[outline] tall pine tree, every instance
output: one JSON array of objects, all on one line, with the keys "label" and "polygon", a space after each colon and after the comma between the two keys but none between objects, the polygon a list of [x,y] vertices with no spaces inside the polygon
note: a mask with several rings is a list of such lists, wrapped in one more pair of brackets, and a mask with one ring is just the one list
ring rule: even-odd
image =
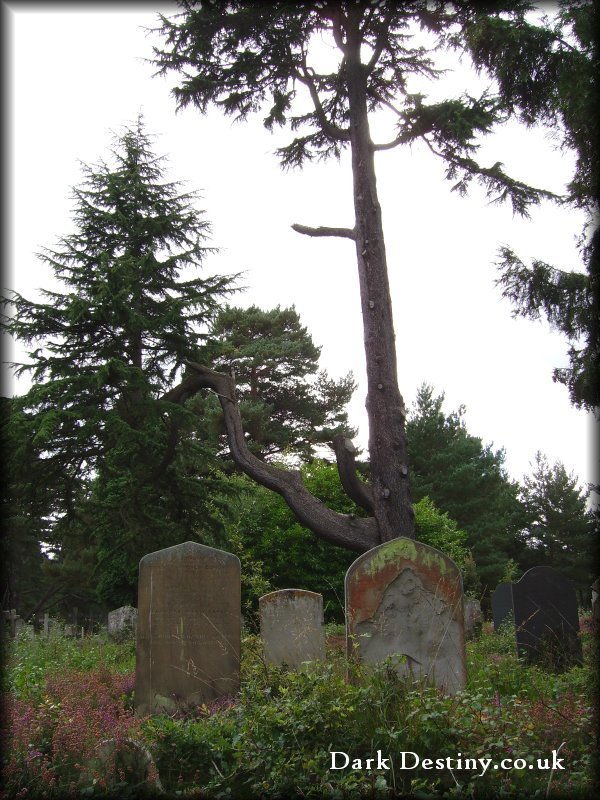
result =
[{"label": "tall pine tree", "polygon": [[35,346],[17,372],[31,372],[32,386],[25,395],[14,399],[10,425],[19,426],[24,458],[37,478],[30,499],[48,511],[44,536],[55,556],[53,568],[62,567],[63,578],[77,572],[77,582],[108,603],[119,604],[133,601],[138,559],[147,552],[188,539],[204,540],[211,535],[209,454],[195,433],[195,417],[185,406],[162,399],[166,389],[179,374],[185,359],[194,358],[220,302],[234,289],[232,277],[200,275],[200,269],[210,249],[205,245],[210,226],[194,205],[194,193],[181,193],[179,184],[165,181],[163,159],[155,155],[141,118],[115,139],[111,162],[83,167],[84,181],[74,191],[76,232],[61,238],[56,249],[45,249],[40,256],[59,282],[59,288],[42,290],[44,302],[33,302],[14,291],[4,302],[14,306],[14,314],[4,318],[6,329],[16,340]]}]

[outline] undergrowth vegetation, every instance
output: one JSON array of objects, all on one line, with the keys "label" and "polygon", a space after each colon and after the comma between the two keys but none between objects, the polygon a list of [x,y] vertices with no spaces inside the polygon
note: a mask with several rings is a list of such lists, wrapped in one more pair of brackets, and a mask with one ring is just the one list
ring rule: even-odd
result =
[{"label": "undergrowth vegetation", "polygon": [[[91,775],[85,766],[102,740],[134,738],[149,750],[167,795],[224,798],[445,796],[450,797],[588,796],[593,790],[595,719],[593,638],[588,631],[583,634],[585,664],[557,674],[521,662],[514,653],[514,634],[509,629],[497,635],[487,623],[480,638],[467,644],[468,686],[453,697],[442,696],[436,689],[409,683],[385,664],[375,669],[348,664],[338,637],[331,637],[326,662],[310,664],[295,672],[264,665],[258,637],[247,634],[243,643],[241,691],[238,696],[202,706],[193,713],[137,719],[133,716],[134,657],[132,644],[114,645],[96,636],[82,640],[52,639],[20,639],[11,644],[5,673],[3,726],[4,796],[19,798],[95,794],[108,787],[123,791],[128,787]],[[331,751],[347,753],[351,761],[346,769],[332,769]],[[516,769],[493,768],[505,758],[523,760]],[[486,769],[465,759],[492,759]],[[377,770],[377,750],[386,761]],[[361,769],[352,769],[352,762],[361,759]],[[434,760],[431,769],[422,763],[427,758]],[[336,767],[346,761],[337,755]]]}]

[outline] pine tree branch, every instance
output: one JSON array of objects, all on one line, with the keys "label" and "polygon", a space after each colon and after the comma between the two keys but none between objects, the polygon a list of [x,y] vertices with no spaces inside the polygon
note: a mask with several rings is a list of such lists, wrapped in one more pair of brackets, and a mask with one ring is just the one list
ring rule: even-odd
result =
[{"label": "pine tree branch", "polygon": [[186,361],[187,366],[195,373],[162,397],[172,402],[182,402],[202,388],[209,389],[217,394],[223,411],[231,455],[237,466],[254,480],[282,496],[299,521],[319,537],[339,546],[358,552],[364,552],[380,543],[377,524],[374,518],[359,518],[334,512],[311,494],[304,485],[299,471],[280,469],[262,461],[252,454],[247,445],[238,405],[235,399],[235,386],[231,377],[214,371],[198,363]]},{"label": "pine tree branch", "polygon": [[321,226],[315,228],[299,224],[292,224],[291,226],[294,231],[306,235],[314,237],[333,237],[348,238],[354,240],[356,239],[356,233],[354,228],[333,227]]},{"label": "pine tree branch", "polygon": [[314,79],[305,63],[301,71],[296,70],[295,75],[308,89],[314,107],[317,120],[319,125],[324,133],[332,139],[339,141],[350,141],[350,132],[341,128],[329,121],[322,105]]},{"label": "pine tree branch", "polygon": [[337,434],[333,440],[333,446],[336,457],[338,471],[343,488],[346,493],[353,501],[366,510],[372,513],[374,507],[372,491],[371,487],[358,479],[354,457],[356,450],[351,440],[342,434]]}]

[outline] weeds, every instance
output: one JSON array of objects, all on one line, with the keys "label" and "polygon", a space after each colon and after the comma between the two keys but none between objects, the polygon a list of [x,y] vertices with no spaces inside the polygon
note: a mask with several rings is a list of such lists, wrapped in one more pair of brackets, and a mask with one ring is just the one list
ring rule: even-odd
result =
[{"label": "weeds", "polygon": [[[80,776],[100,740],[133,737],[150,750],[165,790],[172,796],[275,798],[287,796],[341,798],[423,796],[478,798],[585,794],[593,791],[591,755],[594,749],[593,647],[584,640],[585,664],[559,675],[525,663],[517,657],[510,629],[495,635],[486,625],[481,637],[467,644],[468,685],[451,698],[400,677],[386,664],[373,668],[353,665],[351,682],[343,647],[329,648],[327,660],[292,671],[265,665],[258,636],[244,637],[240,695],[200,706],[193,714],[151,717],[137,721],[133,716],[133,674],[121,671],[132,666],[132,647],[91,640],[54,642],[41,639],[15,642],[8,664],[3,737],[6,796],[37,797],[44,793],[81,794]],[[385,767],[332,769],[332,751],[343,752],[364,764],[380,751]],[[458,754],[470,759],[523,759],[522,768],[474,770]],[[552,751],[559,752],[566,768],[552,770]],[[416,753],[419,764],[403,769],[403,759],[413,759]],[[424,757],[439,761],[439,765],[423,766]],[[102,788],[103,776],[97,774],[95,788]],[[340,638],[338,627],[329,634]]]}]

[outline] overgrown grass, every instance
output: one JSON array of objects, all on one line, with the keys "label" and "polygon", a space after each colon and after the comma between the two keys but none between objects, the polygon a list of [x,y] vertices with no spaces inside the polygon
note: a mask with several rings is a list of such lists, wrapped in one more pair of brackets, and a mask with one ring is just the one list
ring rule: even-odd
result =
[{"label": "overgrown grass", "polygon": [[[13,704],[5,748],[12,796],[32,797],[49,789],[78,792],[82,759],[102,736],[133,735],[150,747],[164,787],[171,796],[193,795],[204,798],[274,798],[294,796],[338,798],[412,796],[500,797],[545,796],[587,796],[593,792],[591,759],[594,751],[594,661],[590,633],[584,636],[585,665],[557,675],[517,659],[510,631],[495,635],[487,625],[479,639],[468,644],[468,686],[454,697],[443,697],[435,689],[409,683],[383,664],[380,668],[352,667],[350,676],[342,647],[328,650],[328,659],[293,673],[263,664],[259,639],[251,635],[244,638],[241,691],[238,697],[199,708],[194,715],[134,720],[128,683],[133,677],[118,673],[134,667],[132,645],[109,645],[95,640],[50,642],[21,640],[13,646],[6,678]],[[455,762],[461,753],[464,758],[525,759],[525,768],[474,770]],[[363,769],[331,769],[331,751],[344,752],[362,761]],[[559,748],[565,769],[539,769],[536,760],[550,758]],[[366,769],[365,759],[376,757],[379,749],[390,769]],[[416,769],[402,769],[403,753],[416,753],[421,761]],[[441,768],[424,769],[423,758],[445,760]],[[29,670],[27,682],[23,680],[25,662]],[[406,756],[409,766],[415,757]]]}]

